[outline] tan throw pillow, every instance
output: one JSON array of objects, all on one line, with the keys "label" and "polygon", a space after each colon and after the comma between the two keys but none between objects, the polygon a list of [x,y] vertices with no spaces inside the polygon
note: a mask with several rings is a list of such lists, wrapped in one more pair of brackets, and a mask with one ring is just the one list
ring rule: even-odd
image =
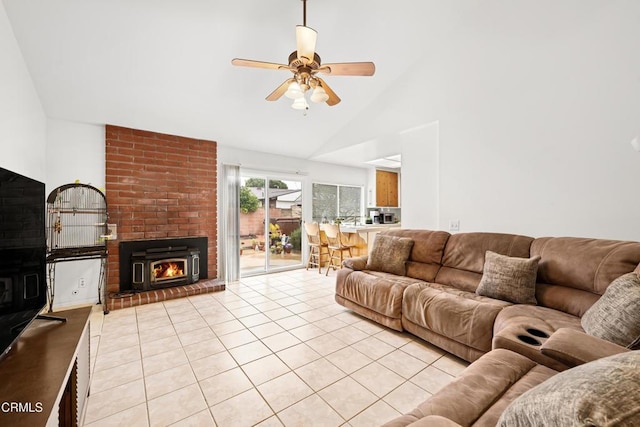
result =
[{"label": "tan throw pillow", "polygon": [[385,272],[401,276],[405,275],[405,263],[409,256],[414,243],[412,239],[409,238],[390,236],[382,234],[376,234],[372,250],[368,258],[366,269],[376,271]]},{"label": "tan throw pillow", "polygon": [[497,426],[504,427],[549,426],[640,426],[640,406],[637,401],[640,394],[640,352],[627,352],[600,359],[559,373],[524,393],[512,402],[505,410],[498,421]]},{"label": "tan throw pillow", "polygon": [[476,294],[480,295],[521,304],[537,304],[535,296],[535,288],[538,264],[540,257],[538,256],[531,258],[510,257],[495,253],[491,251],[486,251],[485,260],[482,278],[476,290]]},{"label": "tan throw pillow", "polygon": [[640,276],[632,272],[623,275],[614,280],[607,288],[603,295],[585,313],[581,319],[581,325],[588,334],[607,340],[622,346],[637,347],[640,334]]}]

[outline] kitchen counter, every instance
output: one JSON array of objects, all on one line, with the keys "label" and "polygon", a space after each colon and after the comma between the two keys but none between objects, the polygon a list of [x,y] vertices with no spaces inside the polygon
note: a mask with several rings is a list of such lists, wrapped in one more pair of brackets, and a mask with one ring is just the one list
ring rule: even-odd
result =
[{"label": "kitchen counter", "polygon": [[378,224],[352,225],[340,225],[340,231],[344,233],[360,233],[364,234],[369,233],[384,231],[390,228],[400,227],[402,223],[396,223],[392,224]]},{"label": "kitchen counter", "polygon": [[350,243],[355,245],[358,249],[357,254],[362,255],[369,254],[371,251],[373,246],[373,242],[377,233],[393,228],[397,228],[401,227],[401,223],[396,223],[392,224],[368,224],[356,226],[348,225],[340,225],[340,231],[345,235],[350,236]]}]

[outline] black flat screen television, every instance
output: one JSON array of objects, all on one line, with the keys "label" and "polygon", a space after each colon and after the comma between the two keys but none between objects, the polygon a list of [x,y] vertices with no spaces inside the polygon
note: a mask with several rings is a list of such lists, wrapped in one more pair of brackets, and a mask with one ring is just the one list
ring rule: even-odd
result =
[{"label": "black flat screen television", "polygon": [[0,360],[6,356],[22,332],[41,311],[47,303],[45,214],[45,185],[38,181],[0,167]]}]

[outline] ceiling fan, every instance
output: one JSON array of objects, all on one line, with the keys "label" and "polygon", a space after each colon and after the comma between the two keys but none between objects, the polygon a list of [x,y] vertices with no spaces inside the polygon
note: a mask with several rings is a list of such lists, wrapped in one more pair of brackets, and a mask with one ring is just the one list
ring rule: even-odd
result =
[{"label": "ceiling fan", "polygon": [[372,76],[375,72],[375,64],[371,62],[354,62],[322,64],[320,57],[315,51],[317,32],[306,25],[306,0],[302,0],[303,4],[303,25],[296,25],[296,50],[289,55],[288,65],[275,63],[236,58],[231,61],[233,65],[240,66],[291,71],[295,75],[285,81],[265,98],[269,101],[276,101],[283,95],[294,100],[292,108],[306,111],[309,107],[304,95],[308,90],[313,89],[310,100],[317,103],[325,102],[330,106],[338,104],[341,100],[318,74],[350,76]]}]

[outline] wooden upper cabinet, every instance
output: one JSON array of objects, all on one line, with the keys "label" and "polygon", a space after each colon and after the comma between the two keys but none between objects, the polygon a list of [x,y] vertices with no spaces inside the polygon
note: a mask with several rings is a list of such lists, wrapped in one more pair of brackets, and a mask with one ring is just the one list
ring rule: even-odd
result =
[{"label": "wooden upper cabinet", "polygon": [[385,207],[398,207],[398,173],[380,170],[376,170],[376,206]]}]

